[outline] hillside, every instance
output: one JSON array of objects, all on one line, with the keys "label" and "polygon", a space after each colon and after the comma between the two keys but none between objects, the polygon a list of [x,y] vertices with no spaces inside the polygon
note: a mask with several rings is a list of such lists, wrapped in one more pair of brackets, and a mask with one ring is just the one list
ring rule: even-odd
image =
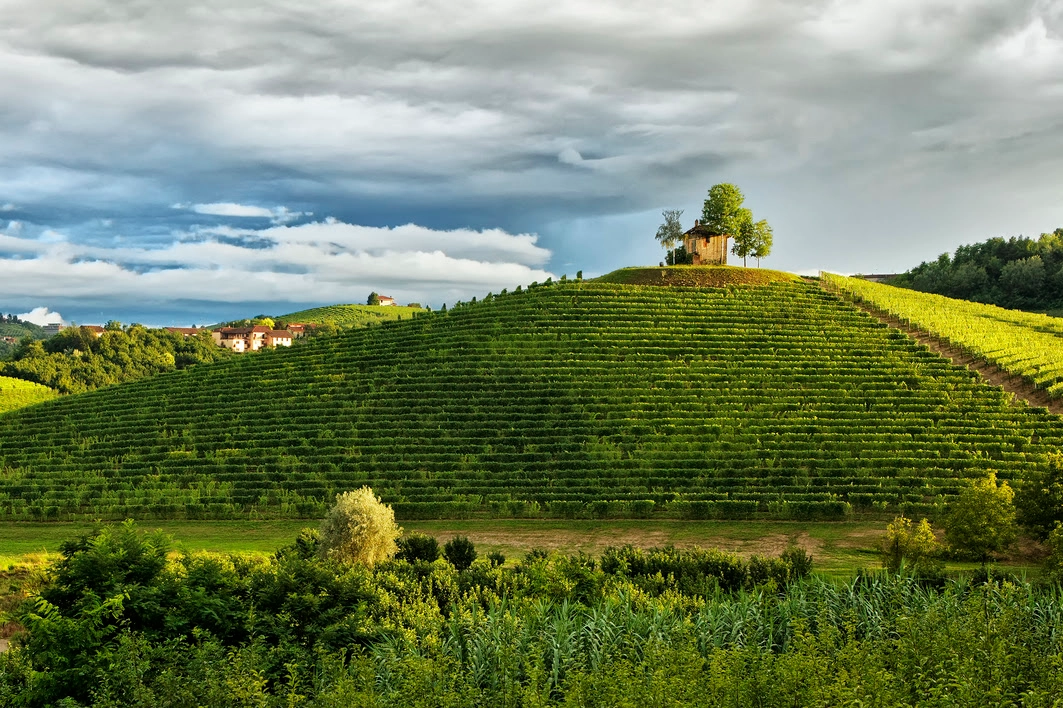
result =
[{"label": "hillside", "polygon": [[[0,360],[9,358],[16,349],[17,343],[26,337],[36,340],[42,340],[48,337],[43,328],[33,323],[21,320],[13,315],[0,315]],[[9,338],[17,341],[14,342],[4,341]]]},{"label": "hillside", "polygon": [[330,322],[341,328],[357,327],[413,317],[414,313],[422,311],[421,307],[391,306],[378,306],[347,304],[316,308],[290,313],[272,318],[279,323],[325,324]]},{"label": "hillside", "polygon": [[14,378],[0,376],[0,414],[19,408],[55,398],[58,394],[53,390],[42,385]]},{"label": "hillside", "polygon": [[898,287],[825,273],[824,282],[879,312],[898,319],[958,347],[975,357],[986,361],[1044,391],[1052,398],[1063,398],[1063,319],[1042,314],[1014,310],[926,293],[916,292]]},{"label": "hillside", "polygon": [[801,282],[717,289],[659,288],[570,281],[487,298],[481,302],[310,342],[302,347],[231,359],[0,415],[0,518],[320,516],[333,493],[369,484],[405,518],[491,513],[500,515],[741,517],[759,513],[778,518],[838,517],[853,509],[927,513],[970,478],[993,468],[1011,480],[1044,463],[1046,453],[1063,448],[1063,421],[1043,410],[1011,407],[1007,396],[817,286]]}]

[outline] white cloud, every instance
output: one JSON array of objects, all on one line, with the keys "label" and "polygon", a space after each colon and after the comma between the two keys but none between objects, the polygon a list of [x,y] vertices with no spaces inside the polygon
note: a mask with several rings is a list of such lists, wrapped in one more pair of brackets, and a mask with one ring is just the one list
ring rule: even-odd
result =
[{"label": "white cloud", "polygon": [[65,322],[60,313],[50,311],[48,307],[42,306],[38,306],[28,312],[16,315],[20,319],[41,326],[49,324],[62,324]]},{"label": "white cloud", "polygon": [[500,230],[433,230],[413,224],[389,228],[364,227],[331,219],[298,226],[272,226],[258,231],[228,228],[201,229],[162,248],[120,246],[104,247],[79,244],[53,237],[47,241],[0,234],[0,251],[22,255],[0,260],[0,269],[11,276],[0,281],[0,297],[67,298],[114,300],[136,298],[140,301],[203,300],[222,302],[282,301],[295,302],[358,302],[371,290],[386,291],[403,299],[436,302],[468,297],[549,278],[552,274],[538,267],[549,259],[550,252],[536,245],[536,235],[510,234]]},{"label": "white cloud", "polygon": [[218,202],[202,204],[173,204],[172,209],[188,209],[198,214],[238,218],[263,218],[270,219],[273,224],[284,224],[298,219],[303,216],[311,216],[312,213],[291,211],[285,205],[271,208],[228,202]]},{"label": "white cloud", "polygon": [[10,212],[16,210],[17,207],[12,203],[5,203],[0,206],[0,212]]}]

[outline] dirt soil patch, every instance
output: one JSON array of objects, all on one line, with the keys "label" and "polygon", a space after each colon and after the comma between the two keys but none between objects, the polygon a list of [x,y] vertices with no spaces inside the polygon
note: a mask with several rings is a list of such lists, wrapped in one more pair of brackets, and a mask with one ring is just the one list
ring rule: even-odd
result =
[{"label": "dirt soil patch", "polygon": [[653,268],[624,268],[596,278],[594,282],[599,282],[629,285],[718,288],[734,286],[762,286],[777,282],[798,282],[801,278],[793,274],[775,270],[732,266],[664,266]]}]

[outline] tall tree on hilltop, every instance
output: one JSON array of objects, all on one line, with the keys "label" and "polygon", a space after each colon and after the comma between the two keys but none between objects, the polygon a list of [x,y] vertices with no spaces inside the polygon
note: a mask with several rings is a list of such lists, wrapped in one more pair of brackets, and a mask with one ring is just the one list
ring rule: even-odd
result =
[{"label": "tall tree on hilltop", "polygon": [[753,247],[749,255],[757,259],[757,267],[760,268],[760,259],[767,256],[771,253],[773,242],[773,232],[771,227],[766,220],[761,220],[752,225],[753,241]]},{"label": "tall tree on hilltop", "polygon": [[744,196],[738,187],[729,183],[720,183],[711,187],[703,206],[701,225],[720,234],[727,234],[737,239],[740,231],[745,220],[751,220],[751,215],[748,209],[743,209]]}]

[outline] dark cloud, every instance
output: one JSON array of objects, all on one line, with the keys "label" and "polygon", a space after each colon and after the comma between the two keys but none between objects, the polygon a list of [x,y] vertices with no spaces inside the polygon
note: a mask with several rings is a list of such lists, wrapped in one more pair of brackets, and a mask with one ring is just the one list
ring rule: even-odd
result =
[{"label": "dark cloud", "polygon": [[[1063,172],[1063,2],[1037,0],[855,0],[851,2],[760,0],[697,3],[487,2],[448,4],[249,1],[201,4],[114,1],[11,0],[0,9],[0,83],[14,99],[0,105],[0,205],[11,205],[0,217],[62,232],[73,244],[163,246],[196,228],[234,225],[250,216],[170,206],[231,204],[373,226],[419,223],[431,229],[473,228],[539,233],[559,266],[577,261],[588,270],[660,258],[651,239],[660,208],[679,207],[692,221],[709,184],[736,180],[746,191],[750,207],[775,225],[777,251],[770,264],[790,269],[892,270],[987,236],[1047,231],[1063,222],[1057,185]],[[597,237],[607,229],[614,247],[603,251]]]}]

